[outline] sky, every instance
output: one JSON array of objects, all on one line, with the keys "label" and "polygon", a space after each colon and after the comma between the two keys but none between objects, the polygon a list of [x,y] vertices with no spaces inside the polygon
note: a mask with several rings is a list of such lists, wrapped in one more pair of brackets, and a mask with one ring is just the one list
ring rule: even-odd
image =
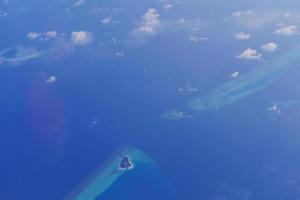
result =
[{"label": "sky", "polygon": [[[300,197],[299,151],[299,130],[300,104],[299,75],[300,13],[298,0],[276,1],[266,0],[239,1],[169,0],[142,1],[126,0],[116,1],[74,0],[32,1],[0,0],[0,149],[0,185],[0,199],[63,199],[85,177],[121,145],[130,144],[146,152],[172,181],[180,199],[191,200],[205,199],[210,200],[226,200],[277,199],[296,200]],[[173,163],[180,163],[175,168]]]}]

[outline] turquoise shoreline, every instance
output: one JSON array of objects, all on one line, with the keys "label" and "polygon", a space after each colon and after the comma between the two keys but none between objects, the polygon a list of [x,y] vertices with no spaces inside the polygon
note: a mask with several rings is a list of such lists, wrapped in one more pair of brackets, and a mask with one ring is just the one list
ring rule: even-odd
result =
[{"label": "turquoise shoreline", "polygon": [[[93,173],[87,178],[78,186],[75,189],[69,196],[64,199],[67,200],[94,200],[100,196],[104,192],[120,177],[130,171],[133,170],[140,165],[147,164],[151,165],[155,165],[151,158],[141,151],[133,147],[125,145],[118,150]],[[122,158],[121,159],[120,155],[126,155],[130,157],[134,165],[134,168],[130,170],[118,170],[119,164]]]}]

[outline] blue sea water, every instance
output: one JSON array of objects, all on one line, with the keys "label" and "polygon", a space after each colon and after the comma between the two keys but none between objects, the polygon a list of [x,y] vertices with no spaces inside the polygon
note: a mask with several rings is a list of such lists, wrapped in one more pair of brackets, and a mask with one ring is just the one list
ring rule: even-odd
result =
[{"label": "blue sea water", "polygon": [[[300,168],[299,103],[286,109],[282,105],[280,114],[266,111],[274,101],[286,106],[291,100],[300,101],[299,81],[299,60],[289,65],[285,72],[276,77],[270,77],[272,84],[230,105],[203,112],[192,111],[186,104],[193,98],[206,95],[230,81],[228,75],[234,71],[239,71],[242,76],[266,63],[270,63],[290,50],[299,42],[299,34],[289,37],[279,36],[273,33],[279,24],[299,26],[299,4],[298,0],[282,1],[261,0],[233,2],[207,1],[169,1],[174,7],[167,12],[162,7],[166,1],[86,1],[82,7],[75,8],[72,1],[17,1],[9,0],[7,4],[0,0],[0,10],[8,13],[8,17],[0,17],[1,36],[0,41],[0,51],[9,48],[16,49],[19,45],[36,48],[44,53],[40,58],[15,65],[0,63],[0,200],[62,200],[93,171],[106,160],[109,155],[124,144],[129,144],[141,150],[154,160],[157,166],[144,166],[131,171],[119,178],[98,200],[170,199],[187,200],[296,200],[300,195]],[[140,24],[141,17],[150,8],[156,8],[160,15],[161,24],[167,28],[148,38],[141,44],[131,43],[130,32]],[[278,43],[279,49],[273,53],[264,52],[262,61],[238,59],[234,57],[243,50],[250,47],[262,52],[260,45],[270,41]],[[71,31],[90,30],[94,35],[94,42],[86,46],[68,49]],[[255,20],[247,20],[242,23],[230,23],[230,17],[233,12],[253,10],[259,18],[259,26],[245,26],[255,24]],[[32,31],[43,32],[55,30],[59,33],[58,39],[46,41],[28,39],[27,34]],[[160,119],[161,114],[169,110],[179,110],[194,117],[175,120]],[[252,38],[247,41],[236,41],[233,34],[241,31],[249,32]],[[197,93],[179,92],[188,82],[197,88]],[[187,40],[191,36],[204,36],[209,40],[194,44]],[[119,23],[104,25],[100,23],[102,18],[110,16]],[[48,76],[55,76],[58,80],[53,84],[47,84]],[[188,24],[179,28],[177,21],[184,18]],[[296,17],[285,18],[280,16],[288,12]],[[196,21],[198,32],[189,25]],[[116,57],[115,52],[124,52],[124,57]],[[101,13],[91,12],[101,7]],[[113,37],[117,43],[111,42]]]},{"label": "blue sea water", "polygon": [[133,170],[123,175],[106,191],[102,195],[97,198],[97,200],[105,200],[124,199],[128,199],[137,200],[141,199],[150,200],[154,199],[161,200],[175,200],[177,199],[175,191],[172,184],[169,179],[162,174],[156,166],[142,165],[135,170]]},{"label": "blue sea water", "polygon": [[[43,84],[43,74],[20,69],[20,74],[15,74],[11,69],[3,70],[1,84],[5,85],[6,81],[12,79],[17,81],[7,86],[3,92],[12,99],[1,108],[1,180],[1,199],[30,199],[59,200],[69,194],[77,184],[100,164],[117,148],[123,144],[130,144],[142,150],[155,160],[163,172],[172,182],[180,199],[216,198],[226,194],[227,198],[239,198],[251,191],[253,198],[265,200],[270,198],[277,199],[294,200],[298,194],[294,189],[296,182],[288,183],[288,179],[297,179],[299,162],[298,134],[299,126],[295,115],[274,119],[265,112],[270,96],[277,100],[300,97],[298,92],[290,92],[285,88],[293,88],[298,79],[299,69],[291,69],[289,75],[283,77],[271,87],[220,111],[200,113],[193,120],[167,121],[159,120],[159,114],[167,108],[183,104],[185,99],[174,99],[170,93],[165,93],[167,83],[148,83],[135,79],[137,72],[120,69],[120,74],[110,73],[110,69],[116,73],[117,69],[113,67],[90,72],[73,72],[69,73],[69,69],[61,69],[56,72],[64,81],[60,83],[60,87],[51,87]],[[131,182],[124,187],[126,180],[123,180],[112,188],[135,192],[151,188],[147,183]],[[95,116],[101,123],[93,129],[88,128],[88,124]],[[160,74],[158,69],[145,77],[153,80]],[[126,76],[138,83],[121,84],[128,78],[121,78],[126,71]],[[58,121],[64,121],[64,128],[51,129]],[[87,65],[76,61],[77,69],[81,70]],[[119,194],[107,191],[107,199]],[[51,107],[51,115],[43,108]],[[59,65],[71,66],[71,61]],[[277,93],[277,90],[283,91],[284,96]],[[144,91],[139,90],[143,82]],[[107,95],[112,91],[113,95]],[[130,188],[131,184],[136,188]],[[33,126],[32,123],[40,126]]]}]

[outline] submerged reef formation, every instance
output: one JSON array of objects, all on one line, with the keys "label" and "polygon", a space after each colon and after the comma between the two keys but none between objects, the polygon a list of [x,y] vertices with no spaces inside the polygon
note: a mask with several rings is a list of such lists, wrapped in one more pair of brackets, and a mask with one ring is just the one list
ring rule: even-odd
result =
[{"label": "submerged reef formation", "polygon": [[[141,198],[146,199],[161,197],[167,200],[175,199],[175,193],[169,181],[160,171],[156,164],[152,160],[151,158],[141,151],[128,145],[122,147],[117,151],[97,170],[75,189],[65,200],[99,200],[106,199],[104,200],[123,199],[130,199],[132,200]],[[149,192],[149,194],[144,194],[145,190]]]},{"label": "submerged reef formation", "polygon": [[[0,65],[3,64],[9,64],[16,65],[23,62],[40,57],[42,54],[42,52],[35,50],[37,49],[31,48],[26,48],[22,46],[19,46],[14,49],[11,49],[9,48],[2,51],[0,51]],[[11,54],[13,55],[8,55],[6,54]],[[14,54],[10,53],[13,52]]]},{"label": "submerged reef formation", "polygon": [[213,90],[202,96],[195,98],[188,102],[188,107],[194,110],[200,111],[211,110],[217,109],[234,103],[246,97],[264,89],[275,81],[285,73],[290,66],[300,58],[300,45],[291,50],[281,57],[271,62],[262,65],[245,75],[229,81],[214,90]]}]

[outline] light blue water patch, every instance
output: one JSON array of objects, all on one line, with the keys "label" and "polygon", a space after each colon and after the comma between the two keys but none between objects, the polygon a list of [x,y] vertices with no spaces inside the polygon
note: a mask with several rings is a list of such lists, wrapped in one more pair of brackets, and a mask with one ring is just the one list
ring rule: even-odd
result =
[{"label": "light blue water patch", "polygon": [[[139,191],[152,187],[152,185],[157,185],[162,184],[159,182],[145,183],[145,181],[154,180],[153,177],[158,177],[157,180],[161,181],[160,177],[163,179],[155,163],[146,154],[139,150],[129,146],[123,146],[110,157],[105,163],[74,190],[65,200],[90,200],[103,199],[102,196],[112,194],[116,195],[120,195],[125,192],[130,188],[129,185],[134,184],[132,185],[140,186]],[[130,169],[120,169],[120,163],[124,155],[129,157],[134,167]],[[114,185],[117,189],[110,188]],[[131,179],[135,179],[136,182],[132,182]],[[119,189],[118,185],[124,186]],[[108,190],[112,192],[105,193]],[[122,183],[118,183],[120,178],[121,182]],[[170,192],[168,188],[166,192]],[[161,193],[157,191],[157,195]],[[150,191],[155,194],[155,191]],[[167,184],[168,186],[171,184]]]},{"label": "light blue water patch", "polygon": [[238,78],[234,80],[228,82],[216,89],[211,91],[204,95],[194,99],[188,102],[188,106],[192,109],[200,111],[217,109],[234,103],[246,97],[264,89],[275,81],[285,73],[290,66],[300,58],[300,46],[298,46],[288,52],[283,56],[271,62],[258,67],[254,70],[245,75]]}]

